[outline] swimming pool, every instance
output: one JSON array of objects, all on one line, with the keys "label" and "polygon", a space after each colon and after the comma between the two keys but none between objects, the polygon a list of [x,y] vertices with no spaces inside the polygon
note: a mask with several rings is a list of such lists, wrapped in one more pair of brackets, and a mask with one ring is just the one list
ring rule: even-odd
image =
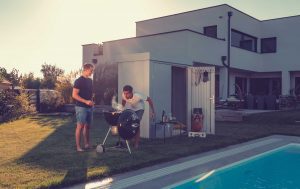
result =
[{"label": "swimming pool", "polygon": [[211,189],[281,189],[300,189],[300,144],[290,144],[283,147],[278,148],[250,158],[240,161],[222,168],[205,173],[191,179],[172,185],[166,188],[186,189],[184,188]]}]

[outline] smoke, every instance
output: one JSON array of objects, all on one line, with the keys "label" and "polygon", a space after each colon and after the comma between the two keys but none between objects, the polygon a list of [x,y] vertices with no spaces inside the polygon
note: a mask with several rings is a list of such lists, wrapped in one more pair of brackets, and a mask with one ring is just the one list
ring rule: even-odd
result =
[{"label": "smoke", "polygon": [[116,99],[116,95],[113,95],[111,103],[113,108],[118,111],[122,111],[123,110],[123,106],[122,105],[117,103]]}]

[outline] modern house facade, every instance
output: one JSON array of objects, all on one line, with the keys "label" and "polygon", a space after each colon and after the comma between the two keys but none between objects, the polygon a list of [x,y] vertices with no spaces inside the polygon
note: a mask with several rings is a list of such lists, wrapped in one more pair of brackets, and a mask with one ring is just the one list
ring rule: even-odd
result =
[{"label": "modern house facade", "polygon": [[[225,99],[238,90],[244,95],[250,94],[255,95],[278,95],[300,94],[300,61],[298,57],[300,50],[300,39],[298,35],[300,31],[300,16],[296,16],[266,20],[259,20],[236,9],[226,4],[221,5],[157,18],[136,22],[136,37],[105,42],[101,45],[93,44],[83,45],[83,62],[93,62],[99,64],[118,64],[118,89],[119,94],[124,84],[132,84],[136,90],[140,91],[152,97],[157,107],[158,114],[163,110],[173,113],[181,121],[190,126],[191,109],[195,106],[190,102],[194,97],[190,84],[193,79],[191,68],[198,67],[212,67],[211,74],[214,89],[209,91],[215,93],[202,100],[214,105],[214,100]],[[150,135],[149,127],[141,134],[146,137]],[[152,125],[149,119],[145,118],[148,125]],[[208,112],[212,112],[211,105]],[[208,118],[204,120],[212,119],[212,115]],[[207,128],[212,126],[208,124]],[[200,79],[201,74],[197,77]]]}]

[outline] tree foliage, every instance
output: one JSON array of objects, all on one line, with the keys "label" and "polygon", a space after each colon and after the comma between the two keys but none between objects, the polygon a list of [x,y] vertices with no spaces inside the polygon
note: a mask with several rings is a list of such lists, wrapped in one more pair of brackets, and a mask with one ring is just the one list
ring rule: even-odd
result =
[{"label": "tree foliage", "polygon": [[25,89],[36,89],[40,88],[41,82],[42,81],[38,78],[35,78],[33,73],[30,72],[29,74],[25,74],[22,78],[22,79],[20,83],[21,87]]},{"label": "tree foliage", "polygon": [[3,122],[9,121],[31,113],[35,112],[35,110],[33,106],[29,104],[29,97],[27,94],[23,93],[18,94],[11,90],[2,90],[4,91],[0,91],[0,123]]},{"label": "tree foliage", "polygon": [[54,89],[55,87],[55,85],[59,76],[62,76],[64,74],[64,70],[60,68],[56,67],[56,65],[52,65],[45,63],[42,66],[42,67],[41,71],[43,75],[43,79],[41,84],[41,88],[50,89]]},{"label": "tree foliage", "polygon": [[8,72],[5,68],[1,67],[0,68],[0,80],[1,82],[4,78],[5,79],[12,83],[12,87],[14,90],[14,87],[19,85],[22,78],[22,75],[19,74],[19,70],[18,70],[14,68],[13,68],[11,72]]},{"label": "tree foliage", "polygon": [[102,104],[111,105],[112,96],[116,93],[117,93],[118,83],[118,73],[117,64],[98,64],[95,69],[94,74],[94,79],[93,84],[96,104]]},{"label": "tree foliage", "polygon": [[61,93],[61,94],[63,98],[65,103],[70,104],[68,103],[72,103],[72,93],[74,80],[80,75],[81,71],[79,70],[77,71],[73,71],[69,74],[68,74],[58,77],[58,79],[56,83],[55,90],[56,90]]}]

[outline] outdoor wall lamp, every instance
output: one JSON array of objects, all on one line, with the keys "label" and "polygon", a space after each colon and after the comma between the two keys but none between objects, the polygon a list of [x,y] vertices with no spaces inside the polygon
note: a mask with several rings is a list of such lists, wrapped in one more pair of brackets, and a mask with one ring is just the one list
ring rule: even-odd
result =
[{"label": "outdoor wall lamp", "polygon": [[95,64],[99,63],[98,62],[97,59],[92,59],[92,63]]},{"label": "outdoor wall lamp", "polygon": [[227,63],[225,62],[227,59],[227,57],[225,56],[221,56],[221,59],[223,66],[228,67]]}]

